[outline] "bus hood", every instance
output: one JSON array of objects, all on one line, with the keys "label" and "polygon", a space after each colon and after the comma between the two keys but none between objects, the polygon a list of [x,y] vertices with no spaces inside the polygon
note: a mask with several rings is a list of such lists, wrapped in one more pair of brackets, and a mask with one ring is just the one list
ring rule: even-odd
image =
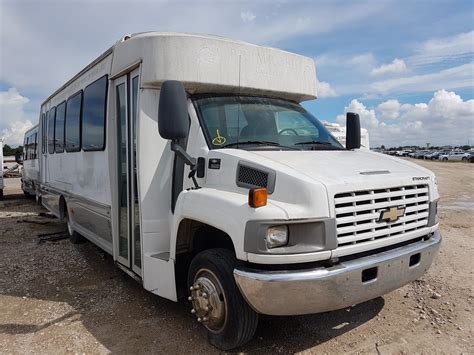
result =
[{"label": "bus hood", "polygon": [[271,160],[278,164],[282,164],[293,169],[298,172],[326,185],[343,185],[359,183],[367,183],[371,180],[402,180],[401,184],[407,180],[412,181],[418,181],[431,180],[435,177],[432,172],[418,165],[405,160],[361,149],[350,151],[255,151],[253,153]]},{"label": "bus hood", "polygon": [[222,166],[208,170],[206,185],[212,188],[224,188],[235,189],[236,179],[236,169],[239,162],[248,163],[257,168],[260,166],[275,171],[276,178],[274,191],[269,198],[271,203],[279,207],[286,212],[288,218],[302,218],[325,217],[332,215],[334,210],[334,196],[338,193],[368,190],[373,190],[412,185],[429,185],[430,201],[439,198],[435,183],[434,174],[422,167],[405,160],[373,152],[363,149],[351,151],[346,150],[334,151],[254,151],[235,149],[218,149],[210,152],[209,159],[214,159],[220,161]]}]

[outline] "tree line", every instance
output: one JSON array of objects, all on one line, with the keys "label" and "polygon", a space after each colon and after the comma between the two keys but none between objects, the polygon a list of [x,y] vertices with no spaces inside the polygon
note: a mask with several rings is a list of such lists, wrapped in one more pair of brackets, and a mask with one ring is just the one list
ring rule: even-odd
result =
[{"label": "tree line", "polygon": [[7,143],[3,147],[3,156],[15,156],[18,154],[22,154],[23,150],[23,146],[19,146],[15,148],[10,147]]}]

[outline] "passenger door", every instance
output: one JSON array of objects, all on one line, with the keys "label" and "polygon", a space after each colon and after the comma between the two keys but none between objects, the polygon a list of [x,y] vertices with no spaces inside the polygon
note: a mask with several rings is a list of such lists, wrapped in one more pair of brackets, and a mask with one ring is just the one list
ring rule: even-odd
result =
[{"label": "passenger door", "polygon": [[114,239],[119,263],[141,276],[142,272],[141,236],[140,221],[140,209],[138,185],[137,137],[138,123],[139,68],[119,78],[114,81],[115,109],[116,114],[117,150],[118,183],[117,187],[118,199],[118,238]]}]

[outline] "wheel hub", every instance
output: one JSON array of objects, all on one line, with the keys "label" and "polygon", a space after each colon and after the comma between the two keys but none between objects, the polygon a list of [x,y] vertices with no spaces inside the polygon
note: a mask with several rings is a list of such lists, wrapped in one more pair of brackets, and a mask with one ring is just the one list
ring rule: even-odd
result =
[{"label": "wheel hub", "polygon": [[208,271],[197,274],[194,283],[190,288],[191,295],[189,296],[188,300],[192,302],[193,309],[191,311],[196,317],[198,322],[199,322],[206,326],[210,331],[217,332],[224,326],[226,318],[226,311],[225,298],[220,284],[214,274]]}]

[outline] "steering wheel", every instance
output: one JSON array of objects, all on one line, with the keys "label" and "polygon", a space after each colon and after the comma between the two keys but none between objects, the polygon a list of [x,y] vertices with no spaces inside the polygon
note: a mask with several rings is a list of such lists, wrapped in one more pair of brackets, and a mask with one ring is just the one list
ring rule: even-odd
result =
[{"label": "steering wheel", "polygon": [[299,136],[299,135],[295,129],[289,128],[285,128],[287,129],[284,129],[277,133],[280,135],[283,135],[285,131],[286,132],[292,132],[294,135]]}]

